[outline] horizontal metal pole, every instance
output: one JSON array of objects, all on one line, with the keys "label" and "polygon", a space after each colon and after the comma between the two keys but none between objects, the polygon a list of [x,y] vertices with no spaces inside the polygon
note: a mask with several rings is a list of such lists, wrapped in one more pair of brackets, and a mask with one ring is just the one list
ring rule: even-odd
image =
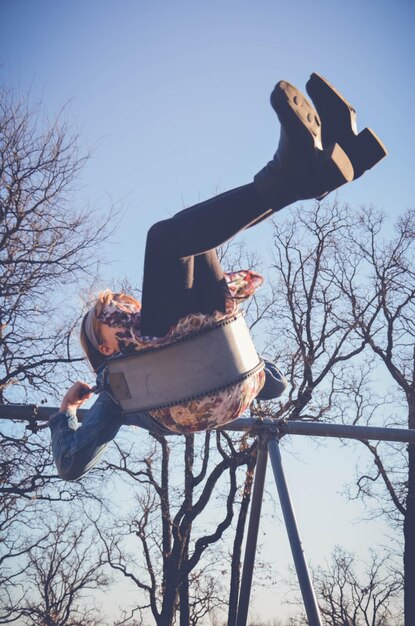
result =
[{"label": "horizontal metal pole", "polygon": [[[254,430],[258,433],[265,431],[271,427],[279,429],[281,436],[286,434],[293,435],[308,435],[318,437],[331,437],[362,440],[378,440],[402,442],[415,442],[415,429],[364,426],[354,425],[332,424],[318,422],[300,421],[284,421],[267,418],[263,419],[239,418],[221,427],[217,430],[238,431],[249,431]],[[60,410],[56,407],[10,404],[8,405],[0,405],[0,419],[47,421],[51,416]],[[78,409],[77,414],[80,422],[85,416],[88,409]]]},{"label": "horizontal metal pole", "polygon": [[286,434],[295,435],[309,435],[319,437],[333,437],[349,439],[366,440],[370,439],[377,440],[404,442],[415,442],[415,429],[404,429],[385,427],[378,427],[322,423],[320,422],[294,421],[279,422],[270,418],[256,421],[249,418],[240,418],[220,428],[224,430],[237,431],[248,431],[254,429],[259,432],[270,427],[277,427],[280,431],[282,435]]},{"label": "horizontal metal pole", "polygon": [[[7,405],[0,405],[0,419],[17,420],[30,420],[34,419],[40,422],[43,421],[48,421],[51,416],[59,412],[59,407],[52,407],[32,405],[27,405],[9,404]],[[80,422],[87,412],[87,409],[78,409],[77,414]]]}]

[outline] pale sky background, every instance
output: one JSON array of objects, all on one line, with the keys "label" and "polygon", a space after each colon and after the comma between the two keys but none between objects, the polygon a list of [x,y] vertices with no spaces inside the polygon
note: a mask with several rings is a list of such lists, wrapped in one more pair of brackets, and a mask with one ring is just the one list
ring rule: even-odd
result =
[{"label": "pale sky background", "polygon": [[[269,104],[269,95],[276,81],[285,79],[302,89],[313,70],[324,75],[340,89],[358,111],[359,130],[369,125],[389,148],[389,157],[358,181],[341,189],[339,198],[355,206],[372,203],[393,217],[414,205],[414,109],[415,5],[409,0],[374,0],[341,2],[322,0],[293,2],[232,0],[225,2],[125,0],[0,0],[0,79],[36,100],[40,98],[51,118],[68,102],[67,115],[93,154],[82,175],[77,200],[106,210],[114,202],[123,208],[123,216],[109,252],[116,260],[105,270],[107,281],[127,274],[135,285],[140,281],[145,233],[152,223],[213,194],[251,181],[253,176],[274,153],[279,132],[278,122]],[[356,523],[365,513],[358,503],[348,503],[339,491],[352,478],[355,461],[364,450],[344,448],[332,440],[322,449],[297,437],[283,457],[307,557],[312,564],[322,563],[337,542],[365,557],[367,546],[386,542],[387,527],[380,521]],[[264,522],[266,552],[284,576],[290,555],[282,524]],[[257,593],[256,611],[265,617],[281,615],[282,593]],[[245,238],[251,248],[266,250],[271,238],[271,225],[263,223]],[[269,493],[276,491],[270,482]]]}]

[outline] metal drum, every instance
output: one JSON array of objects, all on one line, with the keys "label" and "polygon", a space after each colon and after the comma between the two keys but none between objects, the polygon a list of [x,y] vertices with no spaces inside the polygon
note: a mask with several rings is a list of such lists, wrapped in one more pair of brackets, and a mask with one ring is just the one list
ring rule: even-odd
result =
[{"label": "metal drum", "polygon": [[131,354],[111,357],[104,363],[103,373],[111,388],[112,393],[124,412],[145,411],[175,405],[222,390],[245,379],[263,369],[264,363],[257,353],[243,315],[239,313],[235,317],[216,324],[197,333],[187,335],[165,346],[146,349]]}]

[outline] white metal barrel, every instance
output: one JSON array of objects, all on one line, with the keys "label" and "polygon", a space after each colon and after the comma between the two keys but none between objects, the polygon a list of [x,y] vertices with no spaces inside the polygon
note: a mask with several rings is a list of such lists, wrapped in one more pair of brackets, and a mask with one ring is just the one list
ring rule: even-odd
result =
[{"label": "white metal barrel", "polygon": [[234,318],[218,323],[214,326],[186,336],[166,346],[151,348],[127,355],[111,357],[105,362],[105,376],[108,381],[114,396],[119,403],[124,412],[144,411],[175,405],[222,390],[256,373],[264,367],[264,363],[258,355],[252,340],[248,327],[242,314],[238,314]]}]

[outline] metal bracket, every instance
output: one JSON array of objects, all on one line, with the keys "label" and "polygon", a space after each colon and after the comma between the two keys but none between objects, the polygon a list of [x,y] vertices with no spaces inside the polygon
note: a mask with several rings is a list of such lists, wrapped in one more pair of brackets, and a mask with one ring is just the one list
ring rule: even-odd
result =
[{"label": "metal bracket", "polygon": [[283,436],[287,434],[286,429],[287,420],[283,418],[272,420],[272,424],[268,422],[266,425],[263,417],[256,417],[253,422],[252,426],[249,430],[249,434],[258,438],[259,445],[263,443],[266,446],[269,440],[275,439],[279,442]]},{"label": "metal bracket", "polygon": [[36,405],[32,405],[32,413],[29,417],[28,419],[28,423],[26,426],[26,430],[30,430],[32,433],[36,434],[41,428],[37,421],[38,417],[38,406]]}]

